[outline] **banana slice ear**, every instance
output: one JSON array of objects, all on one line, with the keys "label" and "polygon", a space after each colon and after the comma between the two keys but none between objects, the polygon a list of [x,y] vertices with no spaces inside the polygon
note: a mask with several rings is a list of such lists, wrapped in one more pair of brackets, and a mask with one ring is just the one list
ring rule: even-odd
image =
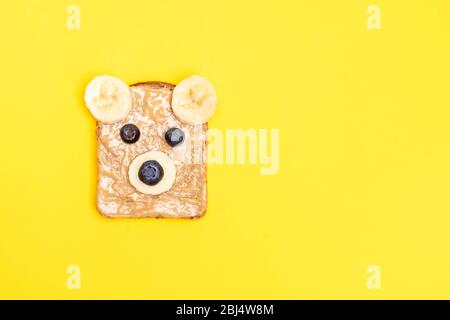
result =
[{"label": "banana slice ear", "polygon": [[104,123],[111,124],[119,121],[125,118],[131,110],[132,102],[132,97],[130,89],[128,85],[119,79],[111,76],[104,75],[95,77],[87,86],[85,92],[85,103],[95,119]]},{"label": "banana slice ear", "polygon": [[172,97],[172,109],[179,120],[188,124],[194,125],[206,123],[211,118],[215,112],[217,104],[217,97],[216,92],[212,84],[205,78],[201,76],[195,75],[180,82],[174,89]]}]

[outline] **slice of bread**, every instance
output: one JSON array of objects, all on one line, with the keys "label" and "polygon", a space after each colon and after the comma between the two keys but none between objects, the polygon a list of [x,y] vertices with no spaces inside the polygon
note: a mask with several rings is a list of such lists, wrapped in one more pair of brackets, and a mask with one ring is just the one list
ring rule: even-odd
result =
[{"label": "slice of bread", "polygon": [[[207,198],[206,175],[207,139],[207,124],[197,125],[189,125],[178,120],[174,114],[171,107],[172,93],[175,86],[171,84],[159,82],[145,82],[130,86],[132,97],[132,108],[126,118],[112,124],[97,122],[97,132],[98,148],[97,152],[98,168],[97,208],[103,215],[113,218],[144,217],[197,218],[202,216],[206,210]],[[139,191],[130,183],[129,174],[130,163],[138,156],[149,151],[158,151],[163,153],[173,160],[176,170],[175,181],[169,190],[157,195],[145,194]],[[137,142],[128,144],[121,140],[120,131],[125,124],[133,124],[139,128],[140,136]],[[184,140],[181,144],[174,147],[170,146],[165,139],[165,134],[167,130],[175,127],[181,129],[185,134]]]}]

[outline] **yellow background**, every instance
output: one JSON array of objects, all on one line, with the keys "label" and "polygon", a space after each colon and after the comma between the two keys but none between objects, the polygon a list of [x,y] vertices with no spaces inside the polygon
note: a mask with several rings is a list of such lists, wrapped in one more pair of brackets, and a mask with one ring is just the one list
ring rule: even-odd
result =
[{"label": "yellow background", "polygon": [[[93,1],[28,1],[3,2],[0,18],[2,44],[0,130],[2,152],[0,162],[0,298],[373,298],[450,298],[450,4],[447,0],[409,1],[314,1]],[[208,172],[209,203],[207,216],[197,221],[152,220],[107,220],[95,210],[96,162],[95,123],[83,103],[83,91],[89,79],[98,74],[113,74],[130,83],[155,79],[175,83],[192,74],[202,74],[211,80],[219,94],[220,106],[209,126],[216,128],[280,128],[280,171],[275,176],[261,176],[256,165],[209,165]],[[382,9],[382,30],[370,30],[366,27],[367,7],[375,2]],[[66,288],[66,267],[73,264],[81,267],[82,288],[74,291]],[[66,25],[68,5],[77,4],[81,10],[81,30],[69,30]],[[381,266],[381,290],[367,290],[368,265]]]}]

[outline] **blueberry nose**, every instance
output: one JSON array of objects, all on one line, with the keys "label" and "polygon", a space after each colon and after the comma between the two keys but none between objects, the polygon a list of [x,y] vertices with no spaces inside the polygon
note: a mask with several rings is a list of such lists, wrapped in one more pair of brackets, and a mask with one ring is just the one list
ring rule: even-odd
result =
[{"label": "blueberry nose", "polygon": [[153,160],[150,160],[143,163],[140,168],[138,174],[139,179],[144,183],[151,186],[155,185],[161,181],[164,175],[164,171],[161,165],[157,161]]}]

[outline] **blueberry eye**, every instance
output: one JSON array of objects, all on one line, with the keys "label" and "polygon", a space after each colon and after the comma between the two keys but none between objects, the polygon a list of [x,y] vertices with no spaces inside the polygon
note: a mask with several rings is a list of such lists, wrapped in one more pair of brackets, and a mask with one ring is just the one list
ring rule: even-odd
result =
[{"label": "blueberry eye", "polygon": [[140,136],[140,131],[136,125],[132,124],[125,124],[120,130],[120,135],[123,141],[128,144],[132,144],[138,141]]},{"label": "blueberry eye", "polygon": [[165,134],[165,139],[168,144],[173,147],[183,142],[184,138],[184,133],[181,129],[174,127],[175,128],[170,128]]}]

